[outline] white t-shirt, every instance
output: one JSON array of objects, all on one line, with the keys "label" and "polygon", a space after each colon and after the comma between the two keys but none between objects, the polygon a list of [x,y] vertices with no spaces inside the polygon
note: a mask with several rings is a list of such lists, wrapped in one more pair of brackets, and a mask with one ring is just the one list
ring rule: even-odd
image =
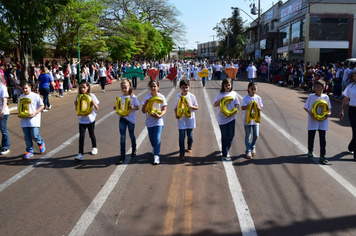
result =
[{"label": "white t-shirt", "polygon": [[[89,124],[94,122],[97,114],[95,112],[95,107],[93,107],[92,113],[87,116],[78,116],[79,122],[81,124]],[[90,96],[93,102],[93,103],[98,104],[99,104],[99,101],[96,96],[92,93],[91,92]],[[77,96],[75,100],[76,102],[77,100]]]},{"label": "white t-shirt", "polygon": [[[31,103],[29,106],[29,110],[30,114],[34,113],[39,107],[43,105],[43,102],[40,96],[41,95],[35,94],[37,93],[29,92],[31,93],[27,95],[21,94],[18,100],[19,102],[22,97],[31,99]],[[27,127],[40,127],[41,119],[41,111],[34,116],[35,117],[29,118],[21,118],[21,126],[22,128]]]},{"label": "white t-shirt", "polygon": [[[126,98],[130,98],[131,100],[131,105],[135,107],[138,106],[139,106],[139,102],[136,96],[134,95],[133,94],[131,98],[130,94],[129,96],[124,96],[123,94],[118,97],[121,97],[121,104],[124,104]],[[130,123],[135,124],[136,116],[136,110],[132,110],[132,108],[130,112],[127,116],[123,117],[125,119],[129,121]]]},{"label": "white t-shirt", "polygon": [[99,77],[106,77],[106,68],[104,67],[100,67],[99,70]]},{"label": "white t-shirt", "polygon": [[71,71],[72,75],[76,75],[77,74],[77,70],[76,65],[74,62],[71,66]]},{"label": "white t-shirt", "polygon": [[346,88],[343,93],[344,96],[350,98],[349,105],[350,106],[356,106],[356,83],[353,83],[349,84]]},{"label": "white t-shirt", "polygon": [[248,78],[255,78],[255,73],[257,70],[255,66],[252,66],[252,68],[250,64],[246,70],[248,73]]},{"label": "white t-shirt", "polygon": [[[189,118],[184,115],[179,119],[177,119],[178,123],[178,129],[192,129],[196,128],[195,116],[195,112],[192,108],[191,111],[191,117]],[[198,104],[195,95],[189,92],[187,92],[189,93],[185,96],[190,104],[194,106],[198,106]],[[175,100],[174,109],[177,109],[178,102],[180,97],[182,94],[180,93],[176,95]]]},{"label": "white t-shirt", "polygon": [[[263,106],[263,105],[261,97],[257,95],[256,94],[252,97],[247,94],[247,95],[244,96],[242,100],[242,105],[240,106],[248,106],[252,101],[256,101],[260,107],[261,109]],[[259,123],[256,123],[254,119],[252,119],[250,123],[246,124],[246,120],[247,110],[244,110],[243,113],[244,125],[259,125]]]},{"label": "white t-shirt", "polygon": [[[2,98],[7,98],[9,97],[8,93],[7,88],[4,84],[1,84],[0,87],[0,112],[2,108],[3,103],[2,105]],[[9,109],[6,103],[5,106],[4,115],[8,115],[10,114]]]},{"label": "white t-shirt", "polygon": [[221,71],[223,67],[222,65],[214,65],[214,67],[216,70],[217,71]]},{"label": "white t-shirt", "polygon": [[[240,103],[239,102],[238,97],[235,91],[230,91],[232,92],[222,92],[224,93],[219,92],[213,102],[214,103],[218,101],[222,98],[227,96],[232,97],[235,99],[231,102],[226,104],[227,109],[230,110],[237,107]],[[230,117],[225,116],[222,112],[220,108],[220,106],[217,107],[217,117],[218,123],[219,125],[223,125],[228,123],[235,119],[236,119],[236,115],[234,115]]]},{"label": "white t-shirt", "polygon": [[147,69],[147,64],[145,62],[143,65],[142,63],[142,67],[143,71],[145,69]]},{"label": "white t-shirt", "polygon": [[[159,118],[152,117],[147,111],[146,116],[146,125],[147,127],[164,126],[164,116]],[[163,103],[162,104],[154,103],[153,107],[158,110],[162,110],[160,109],[164,106],[167,106],[167,102],[164,96],[160,93],[159,92],[157,96],[159,96],[163,101]],[[146,95],[142,102],[142,105],[144,105],[146,101],[147,100],[151,98],[152,96],[153,95],[150,94]]]},{"label": "white t-shirt", "polygon": [[[322,121],[318,121],[314,119],[308,114],[308,130],[328,130],[328,118]],[[323,100],[327,102],[330,110],[332,108],[331,105],[329,98],[327,95],[323,94],[319,97],[318,98],[315,94],[311,94],[305,103],[304,108],[309,109],[307,110],[311,111],[313,104],[318,100]]]},{"label": "white t-shirt", "polygon": [[345,70],[344,68],[343,81],[346,82],[346,80],[347,80],[350,73],[351,73],[351,69],[350,68],[346,68]]}]

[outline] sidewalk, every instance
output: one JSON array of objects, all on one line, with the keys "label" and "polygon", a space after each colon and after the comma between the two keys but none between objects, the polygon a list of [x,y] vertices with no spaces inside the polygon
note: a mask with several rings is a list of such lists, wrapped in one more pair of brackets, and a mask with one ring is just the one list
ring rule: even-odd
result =
[{"label": "sidewalk", "polygon": [[[282,87],[289,88],[292,90],[296,90],[298,91],[305,92],[307,94],[312,94],[312,92],[310,92],[306,91],[301,88],[300,87],[296,88],[290,86],[286,86],[275,83],[266,82],[262,82],[260,78],[259,78],[255,80],[255,82],[260,83],[268,83],[274,85],[278,87]],[[239,74],[238,76],[238,80],[236,81],[249,81],[246,78],[246,74]],[[336,98],[331,95],[328,95],[330,100],[341,102],[342,102],[343,99],[341,98]],[[224,72],[223,74],[225,74]]]},{"label": "sidewalk", "polygon": [[[9,108],[10,113],[12,111],[17,110],[17,104],[12,102],[13,101],[11,101],[8,106]],[[78,90],[77,89],[67,92],[63,92],[64,96],[66,94],[70,94],[77,93]],[[56,93],[52,94],[49,98],[50,99],[55,99],[59,98],[58,95],[58,93]],[[100,84],[93,84],[92,83],[91,88],[100,86]],[[117,80],[115,79],[111,81],[113,82],[111,83],[117,82]]]}]

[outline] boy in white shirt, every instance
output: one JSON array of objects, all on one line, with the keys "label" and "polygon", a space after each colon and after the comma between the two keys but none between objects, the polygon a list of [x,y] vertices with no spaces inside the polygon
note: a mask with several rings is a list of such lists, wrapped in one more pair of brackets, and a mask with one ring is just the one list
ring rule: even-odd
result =
[{"label": "boy in white shirt", "polygon": [[[324,164],[328,163],[325,157],[326,151],[326,132],[328,129],[328,118],[331,114],[331,106],[329,98],[326,94],[322,94],[325,87],[325,82],[322,80],[317,80],[314,85],[315,87],[315,94],[311,94],[308,98],[304,106],[305,111],[309,114],[308,119],[308,157],[313,157],[314,140],[317,129],[319,133],[320,145],[320,162]],[[328,106],[328,110],[323,120],[317,120],[317,114],[312,113],[312,109],[315,102],[320,100],[327,102]]]},{"label": "boy in white shirt", "polygon": [[44,106],[41,98],[38,94],[31,92],[31,88],[30,84],[26,81],[22,81],[20,86],[23,92],[23,94],[19,97],[18,102],[18,106],[20,105],[21,99],[30,99],[30,103],[28,104],[28,108],[29,114],[28,118],[21,118],[21,125],[25,137],[26,149],[26,153],[23,159],[30,159],[33,155],[33,144],[32,140],[36,142],[39,147],[41,154],[45,152],[45,144],[43,140],[39,134],[39,129],[41,121],[41,111],[43,110]]},{"label": "boy in white shirt", "polygon": [[[195,95],[189,92],[190,84],[188,80],[183,79],[180,82],[179,86],[182,92],[176,95],[175,100],[174,109],[176,117],[178,122],[179,136],[179,143],[180,153],[179,160],[184,162],[185,158],[184,156],[185,152],[185,143],[184,145],[185,136],[187,133],[188,141],[188,147],[187,152],[192,152],[193,134],[193,129],[196,128],[195,114],[194,111],[198,109],[198,104]],[[189,108],[190,118],[185,114],[181,114],[181,118],[177,112],[177,110],[181,107],[177,107],[181,96],[185,97],[188,103],[184,105]]]}]

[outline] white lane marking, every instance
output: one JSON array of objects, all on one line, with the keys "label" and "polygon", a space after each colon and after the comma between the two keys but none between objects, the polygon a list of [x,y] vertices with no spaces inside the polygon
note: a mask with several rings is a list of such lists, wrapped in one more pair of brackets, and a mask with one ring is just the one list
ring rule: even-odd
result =
[{"label": "white lane marking", "polygon": [[[79,138],[79,133],[78,133],[72,137],[53,150],[42,157],[38,160],[31,166],[26,167],[26,168],[15,175],[0,185],[0,192],[1,192],[15,182],[23,177],[29,173],[39,165],[57,153],[65,148],[78,138]],[[97,125],[104,121],[105,120],[110,116],[116,112],[114,110],[97,121],[96,124]],[[146,89],[139,94],[136,96],[138,97],[147,91],[147,89]]]},{"label": "white lane marking", "polygon": [[[240,184],[231,160],[227,161],[223,160],[223,163],[228,182],[229,187],[234,204],[237,215],[241,229],[242,235],[245,236],[257,236],[257,234],[253,220],[247,204],[242,192],[242,188]],[[222,149],[221,144],[221,135],[217,120],[208,95],[205,89],[203,89],[204,93],[205,100],[207,104],[216,139],[220,150]]]},{"label": "white lane marking", "polygon": [[[318,158],[312,158],[313,161],[317,164],[327,173],[346,189],[355,197],[356,197],[356,189],[353,185],[334,170],[329,166],[320,164]],[[293,144],[297,147],[304,153],[306,154],[308,152],[308,148],[306,147],[288,133],[281,127],[268,117],[264,114],[261,111],[261,117],[268,122],[271,126],[275,128]],[[238,94],[238,98],[242,99],[242,96]]]},{"label": "white lane marking", "polygon": [[[97,214],[116,185],[126,168],[131,159],[130,154],[132,150],[130,148],[127,153],[128,157],[122,165],[118,165],[105,184],[95,197],[91,203],[88,207],[84,212],[74,227],[69,235],[70,236],[77,236],[84,235],[87,230],[92,223],[95,218]],[[148,133],[147,128],[144,128],[140,134],[136,141],[137,143],[137,150],[142,143],[145,139]],[[175,90],[176,89],[172,88],[171,92],[167,95],[166,99],[168,103],[168,101]]]},{"label": "white lane marking", "polygon": [[36,166],[42,163],[47,159],[63,149],[73,142],[73,141],[79,137],[79,134],[77,134],[72,137],[56,148],[42,157],[31,166],[26,167],[26,168],[15,175],[0,185],[0,192],[1,192],[12,184],[26,175],[36,168]]}]

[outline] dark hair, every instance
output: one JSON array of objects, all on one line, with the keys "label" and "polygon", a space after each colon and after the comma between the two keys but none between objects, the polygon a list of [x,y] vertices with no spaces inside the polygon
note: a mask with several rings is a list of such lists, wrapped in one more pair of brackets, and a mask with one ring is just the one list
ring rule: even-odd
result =
[{"label": "dark hair", "polygon": [[150,87],[152,83],[156,83],[156,84],[159,88],[159,81],[155,80],[151,80],[148,84],[149,88]]},{"label": "dark hair", "polygon": [[27,86],[25,85],[31,86],[29,82],[26,80],[22,80],[20,83],[20,87],[22,87]]},{"label": "dark hair", "polygon": [[247,90],[248,94],[249,92],[249,88],[253,86],[257,86],[257,83],[255,82],[249,82]]},{"label": "dark hair", "polygon": [[180,81],[180,83],[179,87],[186,85],[184,86],[190,86],[190,82],[188,80],[184,79]]},{"label": "dark hair", "polygon": [[314,83],[315,87],[316,85],[320,85],[324,87],[326,86],[324,85],[326,85],[324,80],[316,80]]},{"label": "dark hair", "polygon": [[86,85],[88,87],[87,94],[90,94],[91,93],[91,89],[90,84],[88,81],[84,80],[80,82],[78,86],[78,94],[82,94],[81,89],[80,89],[82,85]]},{"label": "dark hair", "polygon": [[126,83],[130,84],[129,85],[129,93],[128,91],[129,95],[131,95],[132,97],[133,93],[133,89],[132,82],[130,79],[124,78],[121,83],[121,86]]},{"label": "dark hair", "polygon": [[223,92],[221,93],[225,92],[225,87],[224,89],[225,84],[230,83],[231,85],[231,90],[229,92],[233,90],[233,85],[230,78],[225,78],[222,82],[220,92]]}]

